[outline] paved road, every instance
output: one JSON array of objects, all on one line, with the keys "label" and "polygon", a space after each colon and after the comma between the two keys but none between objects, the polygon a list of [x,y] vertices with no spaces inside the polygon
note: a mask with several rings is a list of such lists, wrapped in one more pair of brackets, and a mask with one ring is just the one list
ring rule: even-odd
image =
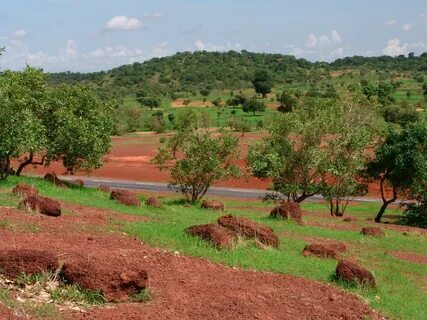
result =
[{"label": "paved road", "polygon": [[[111,188],[124,189],[139,190],[152,191],[169,192],[174,190],[169,188],[167,184],[163,183],[144,182],[140,182],[128,180],[120,180],[102,179],[86,177],[71,176],[62,176],[59,178],[66,180],[73,180],[80,179],[84,180],[86,186],[95,188],[101,185],[106,185]],[[268,190],[258,189],[242,189],[236,188],[214,187],[207,191],[209,195],[244,198],[251,199],[256,199],[265,195]],[[367,202],[381,202],[382,199],[361,197],[362,198],[355,198],[354,201]],[[315,195],[307,200],[323,200],[321,196]]]}]

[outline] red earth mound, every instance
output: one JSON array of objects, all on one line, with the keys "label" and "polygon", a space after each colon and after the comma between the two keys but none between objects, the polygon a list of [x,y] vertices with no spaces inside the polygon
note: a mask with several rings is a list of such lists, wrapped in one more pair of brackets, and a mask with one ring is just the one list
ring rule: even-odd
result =
[{"label": "red earth mound", "polygon": [[306,246],[303,250],[303,255],[306,256],[311,256],[311,255],[323,258],[327,258],[336,259],[338,255],[337,251],[333,248],[323,244],[311,244]]},{"label": "red earth mound", "polygon": [[24,184],[18,184],[13,188],[12,193],[18,195],[24,196],[38,195],[38,190],[34,187],[30,185]]},{"label": "red earth mound", "polygon": [[0,250],[0,272],[10,278],[14,278],[23,273],[31,275],[49,271],[54,271],[59,268],[58,258],[56,254],[50,251],[42,250],[20,249],[11,250]]},{"label": "red earth mound", "polygon": [[[93,219],[94,208],[78,206],[73,215],[63,216],[55,220],[29,215],[23,215],[19,211],[8,208],[0,208],[0,217],[6,215],[8,219],[25,219],[29,224],[37,220],[41,229],[36,233],[27,230],[20,232],[0,228],[0,251],[21,249],[42,250],[46,248],[58,254],[64,263],[83,261],[102,263],[106,270],[112,273],[126,265],[127,270],[138,270],[142,265],[150,277],[149,289],[152,293],[152,300],[148,303],[123,303],[89,309],[85,312],[69,310],[60,312],[64,319],[75,320],[180,319],[234,319],[291,319],[295,320],[310,319],[380,319],[370,308],[355,296],[329,285],[288,275],[239,270],[212,263],[202,259],[171,253],[144,244],[137,240],[118,232],[101,232],[103,228],[112,227],[108,222],[112,212],[97,209],[97,215],[105,215],[104,219]],[[115,219],[129,219],[130,215],[116,214]]]},{"label": "red earth mound", "polygon": [[198,225],[190,227],[184,230],[186,233],[193,236],[199,236],[203,239],[210,242],[219,249],[227,248],[231,248],[233,239],[231,232],[227,229],[219,225],[213,224],[206,224],[204,225]]},{"label": "red earth mound", "polygon": [[4,305],[0,303],[0,319],[5,320],[20,320],[27,319],[15,315],[9,308]]},{"label": "red earth mound", "polygon": [[146,288],[148,281],[148,273],[140,268],[133,270],[125,263],[115,266],[115,270],[111,270],[111,265],[96,257],[92,257],[90,261],[86,261],[83,257],[76,258],[75,256],[74,261],[65,263],[63,267],[63,275],[69,282],[78,284],[82,288],[94,291],[100,290],[107,300],[113,302],[120,302],[127,301],[129,297],[140,292]]},{"label": "red earth mound", "polygon": [[385,235],[385,234],[381,228],[375,227],[364,227],[361,232],[363,235],[367,235],[377,237],[384,237]]},{"label": "red earth mound", "polygon": [[202,203],[201,207],[207,209],[209,209],[217,211],[224,211],[224,204],[221,202],[217,201],[213,201],[203,200]]},{"label": "red earth mound", "polygon": [[284,219],[291,219],[298,223],[298,224],[302,224],[302,212],[299,203],[293,202],[285,202],[280,205],[281,206],[276,207],[271,211],[270,216],[275,218],[277,217],[281,217]]},{"label": "red earth mound", "polygon": [[53,217],[59,217],[61,214],[61,206],[59,202],[51,198],[32,195],[25,198],[19,204],[19,209],[27,210],[40,213],[41,214]]},{"label": "red earth mound", "polygon": [[99,190],[103,192],[110,193],[110,187],[106,185],[100,185],[99,188]]},{"label": "red earth mound", "polygon": [[149,197],[146,201],[145,203],[147,206],[160,208],[161,206],[162,208],[162,205],[158,198],[154,197]]},{"label": "red earth mound", "polygon": [[60,179],[59,179],[55,173],[46,173],[44,177],[44,180],[48,181],[52,183],[57,186],[64,187],[66,186],[66,183]]},{"label": "red earth mound", "polygon": [[125,190],[113,190],[111,193],[111,199],[115,200],[120,203],[129,206],[133,206],[137,207],[140,206],[140,201],[138,197],[135,193]]},{"label": "red earth mound", "polygon": [[227,215],[221,217],[217,219],[218,224],[239,234],[246,237],[250,238],[254,238],[266,245],[274,247],[279,247],[279,241],[278,237],[274,234],[271,228],[245,218],[241,217],[236,217],[231,215]]},{"label": "red earth mound", "polygon": [[353,262],[345,260],[340,260],[336,268],[336,276],[341,279],[350,282],[357,282],[363,285],[366,285],[374,288],[376,285],[375,279],[372,273],[363,267],[360,266]]}]

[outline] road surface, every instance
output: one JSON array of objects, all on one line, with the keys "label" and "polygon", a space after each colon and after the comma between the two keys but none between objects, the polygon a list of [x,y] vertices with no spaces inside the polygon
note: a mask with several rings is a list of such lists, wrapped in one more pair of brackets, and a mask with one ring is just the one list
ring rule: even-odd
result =
[{"label": "road surface", "polygon": [[[72,176],[62,176],[59,178],[70,181],[80,179],[85,182],[85,186],[95,188],[101,185],[106,185],[113,189],[123,189],[166,192],[174,191],[174,189],[169,188],[167,183],[142,182],[127,180],[119,180]],[[232,197],[251,199],[256,199],[265,195],[269,191],[261,189],[243,189],[237,188],[213,187],[206,194],[215,196]],[[354,201],[367,202],[382,202],[381,199],[364,197],[358,197],[353,199]],[[306,200],[323,200],[322,196],[316,195]]]}]

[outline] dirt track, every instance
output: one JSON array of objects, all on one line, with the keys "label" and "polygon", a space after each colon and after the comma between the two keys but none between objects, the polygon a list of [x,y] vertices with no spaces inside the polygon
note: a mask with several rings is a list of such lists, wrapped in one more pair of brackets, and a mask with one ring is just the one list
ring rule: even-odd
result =
[{"label": "dirt track", "polygon": [[153,248],[119,232],[107,232],[118,228],[113,222],[118,219],[133,220],[137,218],[96,209],[69,205],[65,207],[73,213],[57,218],[27,215],[15,209],[0,207],[0,218],[9,220],[17,224],[38,225],[38,232],[34,233],[22,227],[18,233],[11,230],[0,229],[0,250],[25,248],[30,249],[51,249],[64,259],[83,259],[94,261],[102,261],[103,265],[112,269],[122,268],[128,265],[139,266],[148,272],[150,289],[154,298],[146,304],[126,303],[92,309],[84,313],[70,311],[65,314],[68,319],[104,319],[108,320],[145,319],[339,319],[363,319],[367,316],[376,318],[371,309],[356,297],[328,285],[292,276],[238,270],[195,258],[187,257]]}]

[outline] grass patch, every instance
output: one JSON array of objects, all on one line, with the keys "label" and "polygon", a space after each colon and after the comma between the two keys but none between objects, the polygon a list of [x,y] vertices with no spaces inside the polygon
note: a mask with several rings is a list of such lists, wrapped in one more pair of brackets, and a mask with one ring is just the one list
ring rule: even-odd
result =
[{"label": "grass patch", "polygon": [[[154,246],[220,263],[245,269],[284,273],[333,284],[359,295],[373,307],[393,319],[427,319],[427,310],[424,306],[427,299],[427,268],[422,265],[398,259],[389,254],[393,251],[406,251],[427,255],[427,238],[423,235],[411,231],[406,237],[400,232],[385,230],[386,238],[374,238],[361,235],[359,231],[336,230],[308,225],[301,226],[294,223],[268,217],[268,213],[262,210],[266,205],[259,201],[243,202],[232,200],[226,200],[227,213],[246,217],[269,226],[279,235],[281,243],[278,249],[262,249],[253,242],[237,242],[232,250],[218,250],[199,238],[186,235],[183,230],[191,225],[209,223],[214,223],[222,213],[214,212],[200,209],[199,205],[190,205],[171,196],[164,204],[164,208],[152,208],[144,206],[137,208],[121,205],[109,199],[109,195],[93,189],[79,188],[58,188],[40,179],[12,177],[5,182],[0,182],[0,188],[10,189],[19,182],[32,184],[40,190],[41,194],[59,199],[66,202],[112,210],[122,213],[149,217],[147,221],[125,222],[122,227],[126,232]],[[368,289],[356,286],[352,287],[332,280],[337,262],[331,259],[322,259],[314,257],[304,257],[301,253],[307,242],[303,239],[312,237],[328,239],[344,242],[350,247],[346,256],[355,257],[357,261],[374,273],[378,285],[377,289]],[[330,218],[324,203],[308,202],[303,205],[303,210],[317,213],[306,217],[307,221],[333,222],[336,224],[349,225],[341,219]],[[374,217],[379,207],[379,203],[361,203],[349,206],[347,214],[358,219],[356,225],[362,227],[366,219]],[[397,210],[391,209],[385,214],[391,215],[398,214]],[[0,197],[0,206],[6,200]],[[74,297],[73,289],[69,295]],[[251,210],[242,209],[249,206]],[[145,300],[144,293],[140,299]]]}]

